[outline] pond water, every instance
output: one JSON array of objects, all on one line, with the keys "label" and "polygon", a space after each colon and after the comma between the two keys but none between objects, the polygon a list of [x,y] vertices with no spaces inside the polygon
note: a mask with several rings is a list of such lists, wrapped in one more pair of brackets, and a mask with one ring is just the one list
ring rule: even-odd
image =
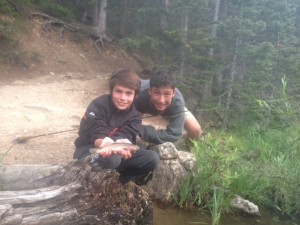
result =
[{"label": "pond water", "polygon": [[[154,212],[153,225],[211,225],[211,218],[210,214],[202,212],[189,212],[185,210],[180,209],[171,207],[171,208],[162,209],[154,205]],[[278,216],[272,215],[269,213],[262,213],[262,217],[260,218],[237,216],[239,215],[230,215],[222,216],[219,225],[300,225],[300,221],[292,221],[289,219],[278,218]]]}]

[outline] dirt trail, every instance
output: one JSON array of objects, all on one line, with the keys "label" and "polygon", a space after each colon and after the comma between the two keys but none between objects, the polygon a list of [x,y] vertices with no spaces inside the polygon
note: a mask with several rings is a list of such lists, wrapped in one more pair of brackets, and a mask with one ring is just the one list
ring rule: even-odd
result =
[{"label": "dirt trail", "polygon": [[[18,80],[9,85],[1,86],[0,93],[0,109],[1,115],[0,122],[2,126],[0,133],[1,140],[0,147],[2,155],[12,144],[12,141],[18,137],[34,136],[44,134],[68,130],[76,128],[87,105],[95,97],[106,92],[106,80],[107,76],[105,74],[99,75],[94,78],[83,80],[80,76],[59,74],[59,75],[37,77],[26,81]],[[68,132],[30,139],[25,144],[17,144],[12,148],[4,159],[3,163],[27,163],[31,164],[38,163],[55,163],[64,162],[71,159],[73,148],[73,142],[77,134],[75,129],[73,132]]]},{"label": "dirt trail", "polygon": [[[79,125],[80,119],[91,100],[98,96],[107,92],[107,79],[112,72],[121,68],[130,68],[140,72],[141,68],[135,61],[127,57],[121,57],[116,52],[112,52],[108,49],[105,55],[100,56],[89,41],[82,43],[75,43],[69,40],[67,35],[64,41],[60,39],[58,34],[55,30],[47,37],[43,32],[40,20],[31,20],[26,27],[27,31],[20,39],[23,49],[39,59],[25,63],[23,69],[19,70],[15,68],[4,69],[1,66],[0,79],[0,122],[1,126],[0,135],[0,162],[7,164],[16,164],[20,163],[31,164],[55,164],[71,160],[74,149],[73,142],[77,135],[77,130],[58,134],[33,138],[22,144],[13,145],[12,141],[19,137],[33,136],[73,129]],[[7,152],[6,156],[2,160],[2,156]]]}]

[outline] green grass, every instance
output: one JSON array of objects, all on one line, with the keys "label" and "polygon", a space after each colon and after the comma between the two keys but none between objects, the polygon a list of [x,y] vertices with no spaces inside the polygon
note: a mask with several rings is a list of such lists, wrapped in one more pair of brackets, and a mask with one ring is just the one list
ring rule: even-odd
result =
[{"label": "green grass", "polygon": [[203,138],[201,142],[196,142],[193,151],[196,157],[196,168],[190,175],[184,183],[179,194],[176,198],[176,202],[180,207],[192,204],[202,208],[208,208],[212,215],[212,224],[217,225],[222,214],[230,209],[230,200],[233,195],[237,194],[253,202],[263,208],[270,208],[292,217],[299,217],[300,205],[300,191],[298,190],[300,185],[300,166],[299,162],[300,156],[300,129],[297,123],[294,126],[283,129],[263,129],[257,125],[244,127],[238,131],[224,132],[220,131],[209,133]]}]

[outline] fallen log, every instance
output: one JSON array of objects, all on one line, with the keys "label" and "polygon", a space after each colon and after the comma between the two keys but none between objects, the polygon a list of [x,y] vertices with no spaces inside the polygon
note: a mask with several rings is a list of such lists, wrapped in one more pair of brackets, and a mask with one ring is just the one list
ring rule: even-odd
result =
[{"label": "fallen log", "polygon": [[[29,169],[29,166],[0,166],[0,180],[2,188],[0,192],[0,225],[21,225],[25,224],[36,225],[41,224],[46,225],[65,224],[63,225],[84,224],[103,224],[107,225],[114,224],[124,225],[139,224],[148,225],[152,224],[152,218],[153,214],[151,201],[147,193],[133,182],[123,185],[118,180],[119,174],[113,170],[105,170],[97,166],[92,166],[89,162],[89,156],[81,161],[75,161],[59,166],[40,166],[40,170],[37,166]],[[37,174],[33,171],[39,171]],[[16,182],[14,186],[12,182]]]}]

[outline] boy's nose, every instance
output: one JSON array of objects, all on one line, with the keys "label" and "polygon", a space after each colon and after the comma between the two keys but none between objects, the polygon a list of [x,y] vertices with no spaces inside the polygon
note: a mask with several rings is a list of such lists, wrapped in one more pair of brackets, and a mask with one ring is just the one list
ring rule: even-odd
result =
[{"label": "boy's nose", "polygon": [[164,102],[165,100],[165,99],[164,95],[160,95],[159,100],[160,102]]}]

